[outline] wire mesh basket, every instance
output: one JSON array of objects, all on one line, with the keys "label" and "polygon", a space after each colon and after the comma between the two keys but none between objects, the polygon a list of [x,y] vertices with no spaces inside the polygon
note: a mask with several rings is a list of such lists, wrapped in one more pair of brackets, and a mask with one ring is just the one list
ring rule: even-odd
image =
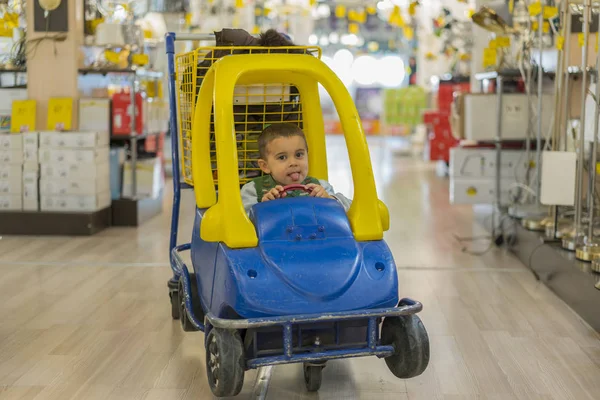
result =
[{"label": "wire mesh basket", "polygon": [[[284,84],[254,84],[250,85],[237,85],[234,90],[233,111],[237,145],[240,184],[244,184],[262,174],[257,161],[259,157],[257,139],[262,130],[269,125],[280,123],[294,123],[302,128],[303,122],[300,94],[296,87]],[[188,185],[193,185],[192,172],[192,126],[197,97],[204,77],[213,63],[224,56],[236,54],[279,54],[283,53],[312,55],[321,58],[321,48],[313,46],[273,47],[251,47],[233,46],[231,47],[200,47],[193,51],[176,55],[175,59],[176,69],[176,81],[179,132],[181,147],[182,178]],[[210,142],[211,165],[214,182],[217,182],[217,166],[213,108],[210,121],[201,122],[210,124]]]}]

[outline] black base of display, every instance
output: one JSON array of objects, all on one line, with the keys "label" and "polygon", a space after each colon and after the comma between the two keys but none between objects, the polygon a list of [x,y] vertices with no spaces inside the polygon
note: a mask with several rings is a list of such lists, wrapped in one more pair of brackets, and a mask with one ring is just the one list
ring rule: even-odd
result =
[{"label": "black base of display", "polygon": [[600,332],[600,313],[597,308],[600,303],[600,291],[594,286],[600,282],[600,275],[591,270],[591,264],[575,259],[575,253],[563,250],[559,241],[545,240],[541,233],[529,231],[522,227],[519,221],[515,221],[515,229],[508,229],[504,235],[510,235],[511,250],[527,268],[531,270],[537,278],[549,288],[595,330]]},{"label": "black base of display", "polygon": [[155,199],[149,198],[134,200],[136,199],[124,199],[114,200],[112,203],[112,226],[118,226],[137,227],[154,217],[162,213],[163,201],[162,195]]},{"label": "black base of display", "polygon": [[83,236],[95,234],[111,225],[111,207],[91,213],[74,213],[42,212],[0,212],[0,234],[9,235],[40,235]]}]

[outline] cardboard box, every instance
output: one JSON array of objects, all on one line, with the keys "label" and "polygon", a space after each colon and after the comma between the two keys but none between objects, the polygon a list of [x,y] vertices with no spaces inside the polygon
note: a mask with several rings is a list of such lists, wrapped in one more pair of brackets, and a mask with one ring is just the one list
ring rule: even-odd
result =
[{"label": "cardboard box", "polygon": [[[488,148],[464,147],[455,147],[450,150],[450,162],[449,175],[456,178],[475,178],[490,177],[495,178],[496,174],[496,150]],[[525,181],[529,164],[525,150],[502,150],[501,157],[501,177],[514,180]],[[535,158],[535,152],[532,151],[530,157]]]},{"label": "cardboard box", "polygon": [[[450,177],[450,204],[494,204],[496,197],[496,188],[495,179],[491,178],[460,178]],[[501,205],[507,205],[511,204],[510,194],[511,190],[511,185],[516,181],[513,179],[503,179],[501,182]]]},{"label": "cardboard box", "polygon": [[39,171],[24,171],[23,176],[23,210],[28,211],[39,211],[39,190],[38,186],[39,182]]},{"label": "cardboard box", "polygon": [[[159,158],[154,158],[152,159],[137,161],[136,172],[136,197],[149,197],[154,198],[158,197],[163,187],[162,170]],[[132,172],[130,162],[125,162],[123,170],[123,182],[122,197],[127,198],[133,196],[132,189]]]},{"label": "cardboard box", "polygon": [[100,132],[108,134],[111,128],[111,103],[110,99],[83,98],[79,100],[79,128],[81,131]]},{"label": "cardboard box", "polygon": [[86,179],[95,180],[104,177],[109,177],[110,173],[110,164],[108,163],[101,164],[87,163],[49,163],[49,164],[40,164],[40,175],[42,179],[65,179],[69,180]]},{"label": "cardboard box", "polygon": [[18,164],[21,165],[23,164],[23,152],[21,148],[17,150],[0,150],[0,165]]},{"label": "cardboard box", "polygon": [[39,162],[38,152],[39,142],[39,136],[37,132],[30,133],[23,133],[23,160],[24,164],[38,164]]},{"label": "cardboard box", "polygon": [[40,132],[40,143],[39,147],[43,149],[53,148],[58,149],[92,149],[108,147],[110,143],[109,140],[109,135],[106,131],[102,133],[98,132]]},{"label": "cardboard box", "polygon": [[76,196],[62,195],[64,196],[42,195],[40,198],[40,206],[42,211],[63,212],[92,212],[100,210],[110,206],[111,202],[110,191],[98,194],[85,196]]},{"label": "cardboard box", "polygon": [[20,165],[12,164],[13,165],[5,164],[0,164],[0,180],[7,180],[11,179],[15,177],[19,180],[23,179],[22,178],[22,168]]},{"label": "cardboard box", "polygon": [[22,198],[21,194],[10,195],[6,195],[0,194],[0,211],[22,211]]},{"label": "cardboard box", "polygon": [[[496,139],[497,113],[497,94],[465,94],[464,99],[464,123],[464,139],[476,141],[492,141]],[[502,125],[501,140],[521,140],[526,138],[528,126],[528,110],[527,98],[526,94],[512,94],[503,95],[502,105],[503,109],[502,116]],[[554,95],[544,94],[542,102],[543,107],[542,114],[542,131],[544,135],[549,129],[554,111]]]},{"label": "cardboard box", "polygon": [[106,176],[96,180],[86,179],[71,180],[63,179],[50,179],[42,178],[40,181],[40,193],[43,195],[92,195],[105,192],[110,190],[109,176]]},{"label": "cardboard box", "polygon": [[21,150],[23,147],[23,134],[0,134],[0,150]]},{"label": "cardboard box", "polygon": [[41,148],[39,151],[39,159],[40,163],[78,163],[101,164],[105,164],[109,162],[109,150],[108,146],[103,148],[89,149],[68,149],[46,148]]},{"label": "cardboard box", "polygon": [[14,176],[9,179],[4,180],[0,180],[0,195],[17,194],[22,194],[22,189],[23,183],[21,179],[20,180],[18,176]]}]

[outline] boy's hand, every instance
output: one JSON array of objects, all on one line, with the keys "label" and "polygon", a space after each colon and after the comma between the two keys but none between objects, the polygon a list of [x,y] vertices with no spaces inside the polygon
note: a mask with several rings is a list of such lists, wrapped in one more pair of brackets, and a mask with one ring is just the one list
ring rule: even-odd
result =
[{"label": "boy's hand", "polygon": [[284,189],[281,185],[277,185],[276,187],[272,189],[264,195],[261,201],[263,202],[280,198],[284,198],[287,194],[284,190]]},{"label": "boy's hand", "polygon": [[332,198],[322,186],[317,184],[307,184],[306,187],[312,189],[310,196],[313,197],[328,198]]}]

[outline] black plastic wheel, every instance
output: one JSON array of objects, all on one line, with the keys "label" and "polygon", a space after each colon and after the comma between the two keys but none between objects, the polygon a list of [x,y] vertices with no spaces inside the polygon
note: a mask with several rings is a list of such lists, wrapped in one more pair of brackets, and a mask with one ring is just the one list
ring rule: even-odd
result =
[{"label": "black plastic wheel", "polygon": [[323,366],[313,365],[304,364],[303,368],[304,370],[304,378],[306,387],[309,392],[315,392],[319,390],[321,386],[322,382],[322,374]]},{"label": "black plastic wheel", "polygon": [[393,345],[395,349],[395,354],[385,358],[388,367],[395,376],[402,379],[407,379],[421,375],[427,367],[429,362],[430,354],[429,338],[423,323],[417,315],[408,315],[410,316],[389,317],[384,319],[381,335],[381,342],[385,345]]},{"label": "black plastic wheel", "polygon": [[180,318],[179,308],[178,285],[178,281],[171,279],[168,282],[169,296],[171,307],[171,311],[172,319],[177,320]]},{"label": "black plastic wheel", "polygon": [[232,397],[239,394],[243,386],[245,369],[244,368],[244,353],[242,341],[239,332],[217,328],[213,328],[210,332],[207,339],[206,358],[206,366],[208,382],[213,394],[218,397]]},{"label": "black plastic wheel", "polygon": [[[185,300],[184,293],[183,278],[180,278],[178,292],[178,303],[181,326],[185,332],[190,332],[197,331],[197,328],[192,323],[188,315],[188,313],[185,307]],[[202,311],[202,307],[199,299],[196,279],[194,273],[190,273],[190,283],[192,306],[195,315],[201,322],[204,318],[204,314]]]},{"label": "black plastic wheel", "polygon": [[169,294],[171,306],[171,311],[172,319],[177,321],[180,317],[179,302],[179,294],[178,290],[169,290]]}]

